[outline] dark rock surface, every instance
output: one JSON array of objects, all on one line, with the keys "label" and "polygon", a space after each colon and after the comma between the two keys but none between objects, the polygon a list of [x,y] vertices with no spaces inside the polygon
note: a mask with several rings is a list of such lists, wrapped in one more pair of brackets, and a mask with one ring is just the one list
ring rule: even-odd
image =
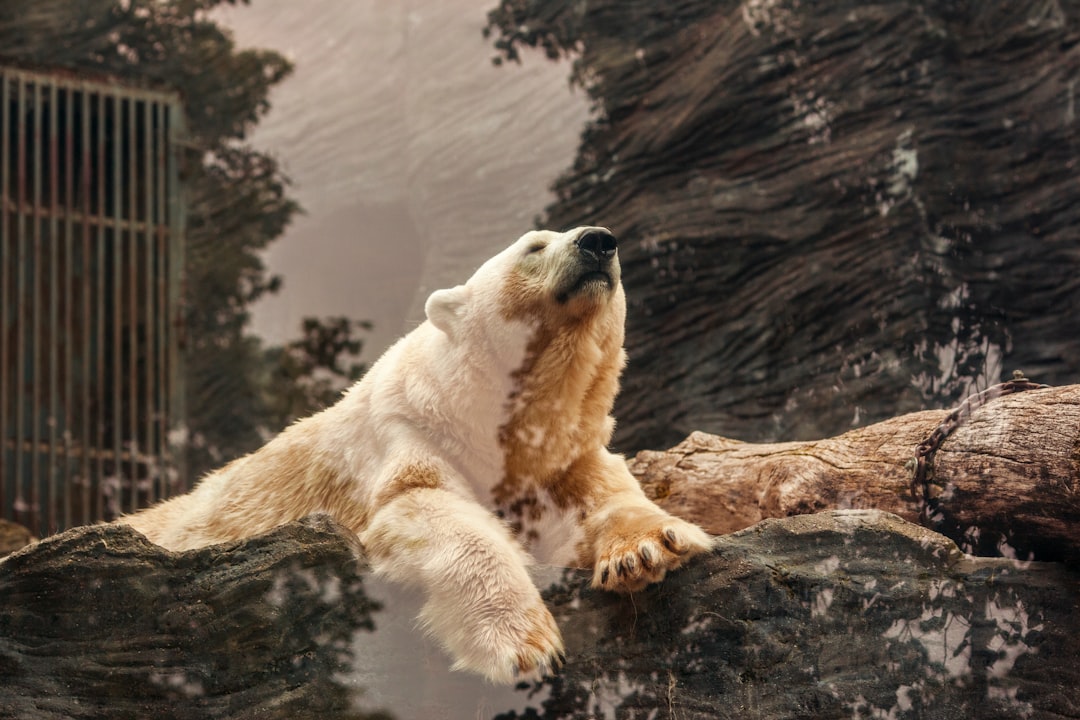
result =
[{"label": "dark rock surface", "polygon": [[[502,717],[585,718],[1080,718],[1080,579],[1059,565],[966,557],[942,536],[877,511],[836,512],[766,521],[720,540],[715,555],[695,561],[660,585],[628,598],[590,590],[586,573],[570,571],[546,593],[569,645],[565,670],[536,688],[528,709],[502,713]],[[123,526],[78,528],[16,553],[0,565],[0,718],[360,718],[362,699],[344,678],[368,635],[375,609],[365,594],[355,539],[331,521],[316,516],[244,542],[178,554],[164,552]]]},{"label": "dark rock surface", "polygon": [[72,529],[13,555],[0,564],[0,718],[39,720],[67,718],[362,718],[336,675],[348,670],[353,634],[371,628],[372,605],[364,595],[358,545],[354,537],[326,517],[313,516],[258,538],[187,553],[171,553],[150,543],[126,526],[102,525]]},{"label": "dark rock surface", "polygon": [[766,521],[720,540],[716,554],[642,593],[626,598],[592,593],[576,576],[550,596],[566,639],[569,663],[559,677],[545,682],[549,695],[536,701],[534,714],[507,714],[504,718],[805,718],[1080,718],[1080,641],[1076,633],[1080,578],[1057,565],[964,556],[943,536],[879,511],[837,511]]},{"label": "dark rock surface", "polygon": [[1075,312],[1080,218],[1080,3],[1037,0],[990,2],[688,0],[660,7],[650,0],[503,0],[490,17],[496,44],[512,55],[529,43],[574,58],[575,75],[596,102],[597,117],[586,130],[575,164],[557,184],[558,198],[541,222],[550,227],[607,223],[618,233],[628,299],[628,370],[616,409],[618,445],[632,451],[670,447],[695,429],[752,442],[822,438],[910,411],[953,406],[975,386],[986,387],[1018,367],[1039,383],[1064,384],[1080,379],[1080,314]]}]

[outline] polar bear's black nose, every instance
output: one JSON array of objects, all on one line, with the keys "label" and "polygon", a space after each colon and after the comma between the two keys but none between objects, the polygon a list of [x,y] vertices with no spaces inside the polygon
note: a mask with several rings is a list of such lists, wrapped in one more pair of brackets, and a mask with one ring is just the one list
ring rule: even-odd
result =
[{"label": "polar bear's black nose", "polygon": [[609,231],[599,228],[591,228],[582,232],[575,242],[581,253],[586,256],[599,260],[609,260],[617,251],[617,240]]}]

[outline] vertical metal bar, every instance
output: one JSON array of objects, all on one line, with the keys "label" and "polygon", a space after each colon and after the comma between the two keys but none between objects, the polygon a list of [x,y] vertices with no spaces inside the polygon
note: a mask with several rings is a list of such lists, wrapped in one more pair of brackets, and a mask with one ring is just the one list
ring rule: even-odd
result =
[{"label": "vertical metal bar", "polygon": [[25,121],[27,88],[24,79],[18,78],[16,86],[17,91],[16,110],[16,134],[17,154],[16,177],[17,186],[16,223],[17,254],[15,267],[16,281],[16,291],[14,309],[15,321],[14,325],[16,345],[16,369],[14,385],[15,403],[14,462],[15,474],[15,492],[11,518],[24,511],[25,503],[23,494],[25,477],[24,443],[25,433],[26,350],[25,345],[25,304],[27,257],[25,223],[26,201],[26,132]]},{"label": "vertical metal bar", "polygon": [[[169,495],[174,477],[184,484],[185,405],[183,388],[184,206],[179,179],[184,118],[177,96],[140,92],[109,93],[94,83],[51,79],[42,73],[4,70],[0,78],[0,322],[0,513],[22,517],[38,534],[99,518]],[[63,483],[80,478],[83,501]]]},{"label": "vertical metal bar", "polygon": [[63,511],[61,529],[72,528],[72,495],[75,490],[72,471],[74,447],[73,436],[76,416],[74,398],[74,348],[75,328],[73,320],[74,312],[74,285],[78,274],[74,251],[74,216],[75,212],[74,189],[74,89],[69,86],[64,89],[65,106],[64,145],[65,186],[64,190],[65,246],[66,271],[64,285],[64,392],[63,461],[62,481]]},{"label": "vertical metal bar", "polygon": [[184,320],[182,302],[185,279],[184,269],[186,217],[179,177],[180,164],[183,151],[180,142],[186,132],[183,113],[177,100],[169,104],[168,132],[169,146],[169,163],[168,180],[170,191],[169,222],[169,306],[170,327],[169,348],[169,393],[170,427],[185,431],[178,434],[185,446],[171,448],[171,454],[178,481],[176,490],[182,492],[189,488],[186,473],[186,408],[181,364],[182,356],[181,346]]},{"label": "vertical metal bar", "polygon": [[112,488],[116,495],[116,503],[113,507],[118,511],[122,509],[122,491],[123,479],[122,450],[123,420],[122,412],[123,388],[122,368],[123,352],[122,342],[123,334],[123,254],[122,228],[123,166],[122,147],[123,141],[123,117],[122,102],[119,95],[113,95],[113,176],[112,180],[113,206],[112,228],[113,232],[113,256],[112,299],[113,303],[112,336],[113,343],[111,397],[113,408],[113,470],[116,480]]},{"label": "vertical metal bar", "polygon": [[142,180],[144,196],[143,219],[145,223],[145,233],[143,245],[144,257],[144,277],[143,340],[141,348],[144,359],[141,380],[144,384],[143,399],[145,430],[143,455],[145,460],[146,505],[155,502],[154,485],[154,473],[160,470],[155,461],[154,421],[153,382],[154,369],[158,361],[155,352],[154,332],[155,294],[154,271],[154,250],[155,244],[152,211],[154,201],[152,112],[151,101],[143,100],[142,147],[144,170]]},{"label": "vertical metal bar", "polygon": [[138,510],[138,458],[140,450],[138,420],[138,344],[137,331],[139,310],[138,305],[138,258],[139,254],[137,224],[137,121],[136,102],[134,97],[128,97],[128,180],[129,202],[127,219],[128,277],[128,353],[129,361],[127,370],[128,380],[128,448],[130,455],[130,512]]},{"label": "vertical metal bar", "polygon": [[80,375],[81,415],[81,452],[82,508],[81,523],[86,524],[91,523],[91,451],[93,447],[90,390],[94,365],[93,352],[92,271],[94,266],[92,261],[90,232],[91,218],[92,169],[90,92],[84,84],[81,97],[82,173],[82,250],[81,255],[82,319],[82,369]]},{"label": "vertical metal bar", "polygon": [[102,521],[106,515],[104,497],[106,486],[105,464],[106,454],[107,389],[105,372],[106,326],[106,212],[106,127],[107,105],[105,92],[98,90],[97,174],[98,202],[97,206],[96,309],[97,330],[96,335],[95,401],[97,408],[96,416],[97,440],[96,444],[97,464],[94,518]]},{"label": "vertical metal bar", "polygon": [[48,359],[48,397],[46,422],[48,429],[48,462],[42,481],[44,491],[42,520],[43,524],[42,535],[56,532],[56,508],[57,486],[56,480],[58,435],[57,431],[59,411],[58,401],[59,327],[59,286],[60,244],[58,232],[58,195],[59,167],[57,153],[59,147],[58,130],[58,87],[52,82],[49,86],[48,127],[49,140],[48,149],[49,195],[47,207],[49,214],[48,263],[48,328],[47,337]]},{"label": "vertical metal bar", "polygon": [[9,166],[11,146],[9,120],[10,116],[9,77],[0,71],[0,147],[3,151],[0,155],[0,517],[11,519],[13,515],[8,504],[13,501],[12,489],[9,484],[15,480],[9,470],[8,406],[8,381],[11,371],[9,364],[9,321],[14,328],[14,318],[8,319],[12,306],[9,296],[13,284],[9,275],[12,262],[9,232]]},{"label": "vertical metal bar", "polygon": [[156,240],[156,266],[154,274],[158,294],[155,339],[156,351],[155,356],[157,400],[155,410],[157,414],[158,444],[157,452],[159,472],[158,498],[165,498],[168,494],[167,480],[168,454],[167,369],[166,342],[168,330],[168,296],[166,250],[165,178],[168,159],[166,154],[165,137],[165,106],[158,101],[155,105],[156,188],[157,196],[154,217]]},{"label": "vertical metal bar", "polygon": [[43,131],[44,120],[42,116],[43,93],[40,82],[33,82],[33,196],[31,214],[33,225],[33,268],[31,281],[32,307],[31,335],[32,343],[32,356],[31,383],[32,388],[31,413],[32,452],[31,457],[31,504],[34,515],[30,528],[39,535],[43,534],[41,450],[42,440],[41,425],[43,406],[42,370],[43,360],[41,329],[42,323],[42,280],[45,275],[43,266],[42,209],[42,169]]}]

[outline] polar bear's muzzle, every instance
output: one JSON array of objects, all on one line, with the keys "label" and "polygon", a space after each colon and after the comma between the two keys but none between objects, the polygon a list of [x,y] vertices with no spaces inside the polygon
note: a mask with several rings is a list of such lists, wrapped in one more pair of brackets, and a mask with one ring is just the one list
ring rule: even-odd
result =
[{"label": "polar bear's muzzle", "polygon": [[611,232],[603,228],[589,227],[581,229],[572,242],[576,257],[569,265],[562,288],[556,295],[558,302],[563,304],[576,297],[583,296],[599,299],[608,295],[619,282],[620,271],[617,256],[617,240]]}]

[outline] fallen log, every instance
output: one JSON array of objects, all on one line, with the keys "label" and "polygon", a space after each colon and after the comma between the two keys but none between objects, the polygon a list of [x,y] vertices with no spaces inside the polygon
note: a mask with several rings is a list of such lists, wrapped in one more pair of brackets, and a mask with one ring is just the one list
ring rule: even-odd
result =
[{"label": "fallen log", "polygon": [[642,451],[629,464],[650,496],[669,511],[697,523],[713,534],[728,534],[766,519],[844,508],[885,510],[944,533],[968,553],[1080,563],[1080,384],[1027,391],[993,399],[962,418],[930,460],[927,477],[929,508],[921,488],[912,484],[917,448],[949,418],[949,410],[925,411],[904,415],[827,439],[808,442],[753,444],[697,432],[666,452]]},{"label": "fallen log", "polygon": [[[504,711],[498,718],[658,715],[684,718],[921,717],[1078,717],[1077,575],[1058,565],[965,557],[945,537],[869,507],[949,530],[970,551],[1077,560],[1078,470],[1080,463],[1080,385],[1010,394],[971,410],[928,458],[929,512],[920,486],[911,484],[915,450],[949,420],[948,410],[913,413],[822,441],[757,445],[696,433],[668,453],[641,452],[631,463],[649,493],[670,510],[720,535],[716,550],[656,586],[627,598],[593,591],[586,572],[570,571],[544,594],[567,637],[569,663],[558,675],[528,689],[529,709]],[[359,676],[352,667],[360,654],[381,654],[379,642],[367,642],[378,607],[363,594],[363,555],[353,535],[326,518],[310,518],[248,540],[184,553],[164,552],[125,526],[92,526],[57,535],[0,562],[0,718],[137,718],[165,713],[180,718],[370,717],[356,709],[361,688],[402,681],[392,673]],[[463,674],[448,687],[448,699],[476,697],[476,682]],[[467,715],[488,716],[498,708],[483,704]]]}]

